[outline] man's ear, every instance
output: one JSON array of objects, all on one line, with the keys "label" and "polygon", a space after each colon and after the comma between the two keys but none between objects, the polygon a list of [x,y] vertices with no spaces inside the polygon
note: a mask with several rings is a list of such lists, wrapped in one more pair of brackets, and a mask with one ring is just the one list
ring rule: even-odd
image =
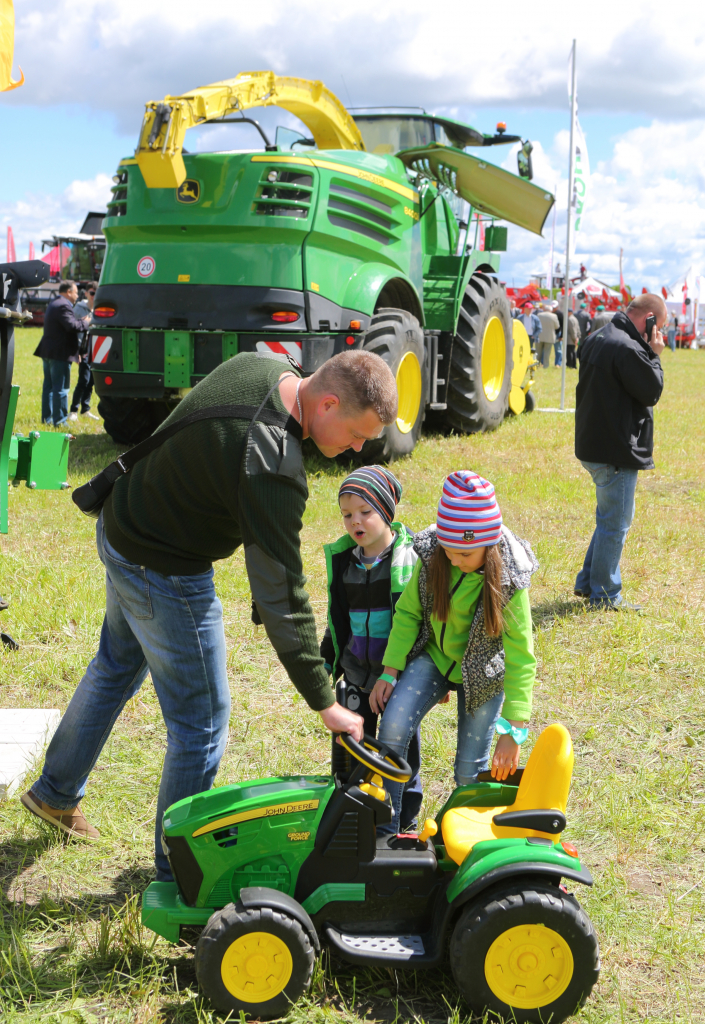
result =
[{"label": "man's ear", "polygon": [[340,400],[335,394],[329,394],[322,397],[319,401],[317,410],[320,416],[336,410],[340,405]]}]

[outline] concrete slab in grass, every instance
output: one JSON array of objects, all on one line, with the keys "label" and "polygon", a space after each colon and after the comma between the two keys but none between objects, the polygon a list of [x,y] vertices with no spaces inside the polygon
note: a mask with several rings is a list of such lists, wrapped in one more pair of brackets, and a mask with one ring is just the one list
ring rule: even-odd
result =
[{"label": "concrete slab in grass", "polygon": [[44,748],[55,732],[61,717],[58,709],[0,709],[0,801],[8,799],[19,789],[26,773],[42,753]]}]

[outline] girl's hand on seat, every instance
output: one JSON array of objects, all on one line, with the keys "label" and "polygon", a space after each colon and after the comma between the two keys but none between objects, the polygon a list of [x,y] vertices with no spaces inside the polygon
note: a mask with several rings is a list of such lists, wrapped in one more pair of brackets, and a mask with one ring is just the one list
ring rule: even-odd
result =
[{"label": "girl's hand on seat", "polygon": [[519,765],[520,753],[520,747],[508,734],[499,736],[492,761],[491,772],[492,777],[498,781],[502,781],[515,772]]},{"label": "girl's hand on seat", "polygon": [[389,683],[383,680],[378,679],[370,694],[369,702],[372,710],[375,714],[382,714],[390,697],[394,691],[394,687]]}]

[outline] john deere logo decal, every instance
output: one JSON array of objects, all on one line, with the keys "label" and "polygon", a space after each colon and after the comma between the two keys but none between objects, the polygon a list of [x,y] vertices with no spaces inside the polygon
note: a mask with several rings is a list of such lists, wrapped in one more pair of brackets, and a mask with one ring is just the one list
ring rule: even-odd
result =
[{"label": "john deere logo decal", "polygon": [[193,179],[186,179],[177,189],[177,200],[182,203],[191,204],[198,202],[200,195],[200,185],[198,181]]}]

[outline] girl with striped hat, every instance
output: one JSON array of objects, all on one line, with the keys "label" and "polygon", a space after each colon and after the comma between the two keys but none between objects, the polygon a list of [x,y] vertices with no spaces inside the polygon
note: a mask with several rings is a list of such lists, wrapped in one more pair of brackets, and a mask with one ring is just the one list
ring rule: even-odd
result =
[{"label": "girl with striped hat", "polygon": [[[518,538],[503,523],[493,485],[470,470],[449,474],[444,483],[435,524],[415,535],[414,548],[419,557],[410,581],[398,600],[384,659],[384,671],[379,677],[370,696],[370,709],[383,714],[378,737],[404,758],[422,719],[434,705],[448,701],[451,689],[458,692],[458,722],[455,785],[468,785],[486,768],[494,732],[500,733],[492,761],[492,777],[500,781],[517,770],[521,745],[528,733],[536,666],[528,588],[538,564],[528,543]],[[396,815],[391,824],[380,831],[399,831],[403,785],[386,781]],[[415,777],[406,786],[418,784]]]}]

